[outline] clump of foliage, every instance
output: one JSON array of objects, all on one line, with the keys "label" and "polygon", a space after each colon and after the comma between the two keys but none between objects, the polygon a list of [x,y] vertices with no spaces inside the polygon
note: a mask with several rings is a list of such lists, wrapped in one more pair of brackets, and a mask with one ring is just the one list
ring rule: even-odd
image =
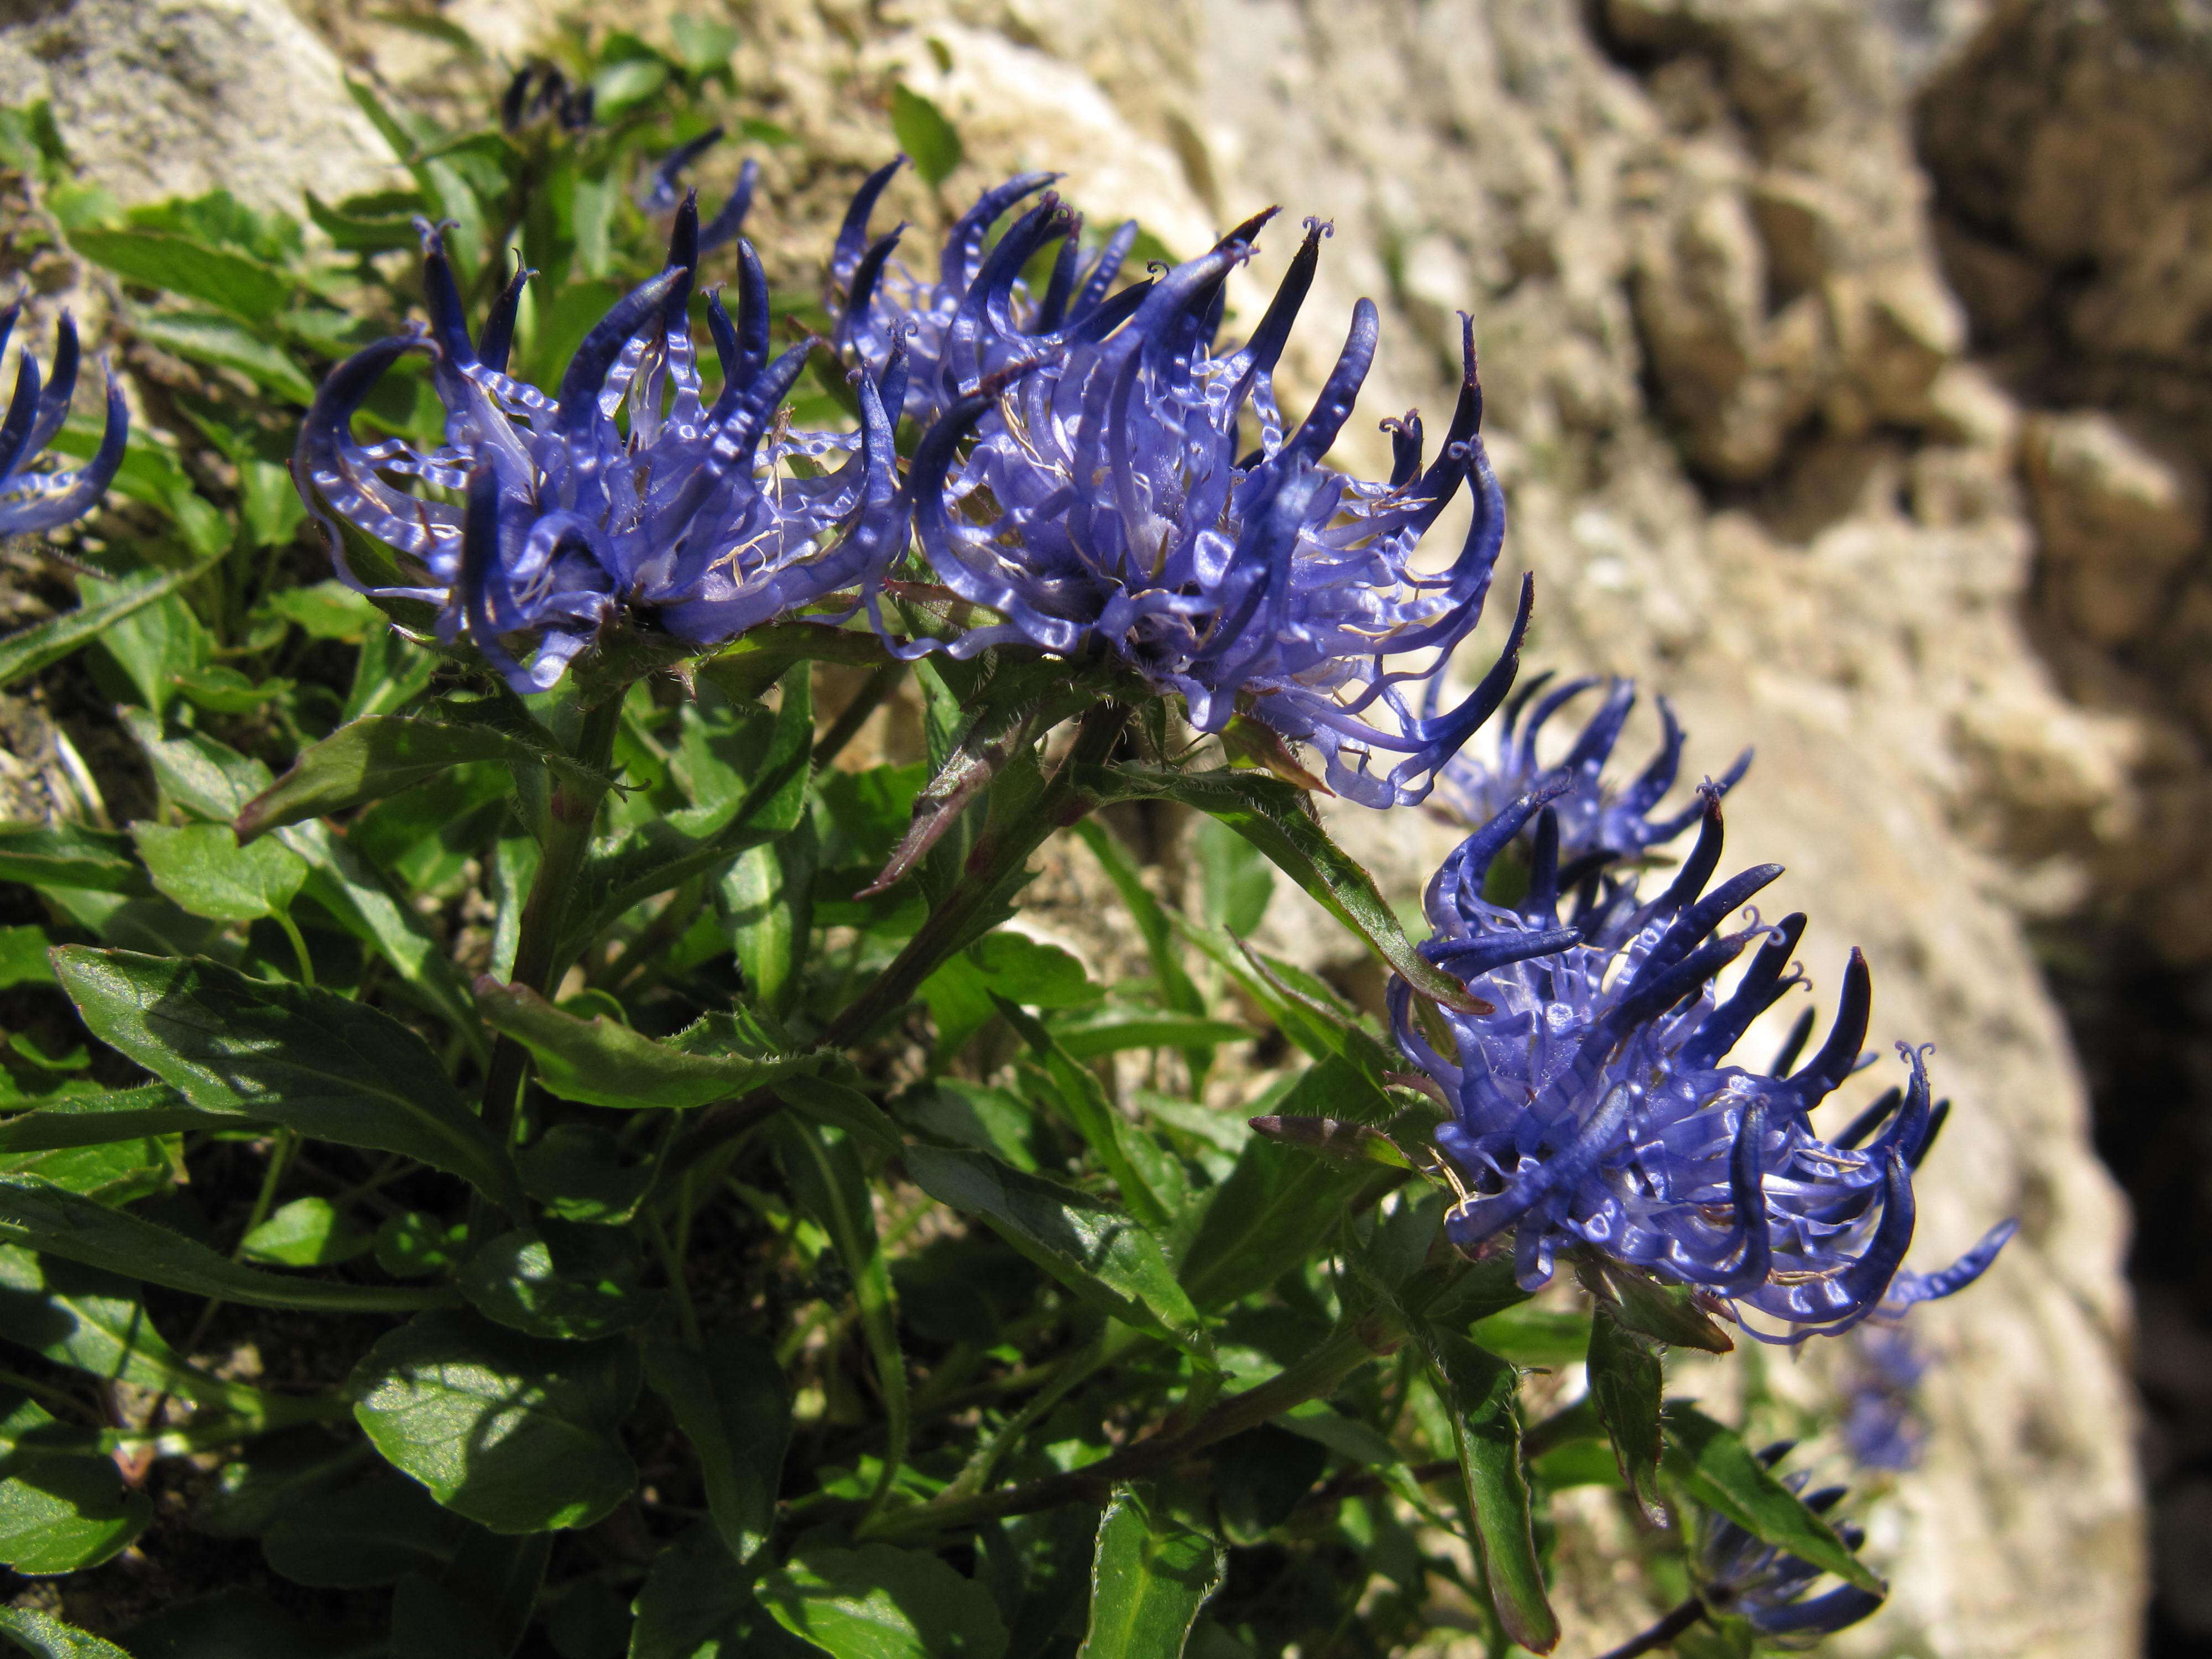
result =
[{"label": "clump of foliage", "polygon": [[[894,167],[862,182],[817,303],[774,291],[744,234],[756,169],[704,214],[682,179],[717,155],[732,37],[688,21],[666,51],[617,33],[520,72],[486,125],[455,132],[355,88],[412,183],[286,219],[217,195],[125,212],[77,184],[43,110],[0,122],[7,162],[40,205],[13,246],[106,272],[151,422],[81,420],[33,383],[21,428],[113,490],[58,550],[85,567],[79,605],[0,641],[0,684],[112,704],[118,748],[102,787],[0,830],[0,996],[14,1034],[0,1060],[0,1559],[70,1614],[153,1572],[168,1591],[95,1637],[18,1602],[0,1628],[32,1653],[873,1656],[1382,1654],[1418,1648],[1447,1616],[1498,1653],[1553,1648],[1552,1498],[1603,1486],[1636,1522],[1661,1644],[1736,1653],[1840,1627],[1881,1596],[1834,1504],[1662,1383],[1666,1351],[1802,1340],[1963,1287],[2005,1234],[1944,1271],[1905,1273],[1913,1174],[1942,1121],[1916,1050],[1904,1085],[1826,1138],[1810,1114],[1859,1066],[1869,990],[1855,957],[1833,1031],[1809,1061],[1746,1069],[1729,1052],[1784,990],[1802,918],[1723,931],[1773,866],[1716,885],[1722,788],[1661,817],[1682,738],[1626,787],[1601,777],[1633,695],[1618,688],[1564,762],[1540,764],[1534,733],[1582,681],[1509,714],[1495,769],[1462,750],[1511,690],[1533,593],[1471,693],[1443,708],[1444,667],[1480,617],[1504,529],[1473,357],[1435,455],[1409,416],[1389,479],[1354,479],[1327,464],[1376,346],[1366,302],[1312,410],[1286,421],[1272,380],[1328,229],[1314,223],[1249,340],[1223,348],[1224,289],[1268,220],[1139,278],[1133,227],[1097,238],[1031,174],[984,196],[920,276],[869,226]],[[1314,791],[1409,812],[1439,780],[1474,832],[1432,884],[1420,943],[1313,812]],[[1046,844],[1064,844],[1121,907],[1148,969],[1109,983],[1014,922]],[[1249,940],[1285,874],[1388,972],[1394,1026]],[[887,113],[933,185],[962,156],[943,115],[902,87]],[[918,759],[854,764],[854,738],[894,698],[919,710]],[[1199,848],[1201,896],[1175,902],[1137,852],[1182,834]],[[1414,555],[1462,494],[1470,528],[1442,562]],[[1696,823],[1697,847],[1640,892],[1668,838]],[[1533,1303],[1563,1264],[1583,1290]]]}]

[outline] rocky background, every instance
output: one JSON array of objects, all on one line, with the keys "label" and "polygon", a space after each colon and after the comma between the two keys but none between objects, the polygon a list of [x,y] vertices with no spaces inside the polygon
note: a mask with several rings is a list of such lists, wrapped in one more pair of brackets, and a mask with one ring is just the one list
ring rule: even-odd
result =
[{"label": "rocky background", "polygon": [[[1759,759],[1729,809],[1734,859],[1789,863],[1772,903],[1813,913],[1805,955],[1826,996],[1853,942],[1875,968],[1877,1037],[1929,1041],[1957,1112],[1924,1180],[1917,1261],[1948,1260],[1999,1216],[2020,1215],[2023,1234],[1973,1293],[1923,1311],[1929,1456],[1875,1500],[1870,1552],[1897,1584],[1890,1608],[1836,1650],[1956,1656],[2133,1655],[2160,1654],[2212,1652],[2212,587],[2203,477],[2212,436],[2212,5],[2186,0],[1109,0],[1079,7],[1047,0],[732,0],[742,95],[801,142],[769,153],[752,228],[790,283],[806,286],[846,192],[890,149],[883,104],[894,80],[936,100],[967,146],[953,200],[1020,166],[1053,167],[1094,219],[1134,215],[1178,254],[1268,202],[1337,227],[1284,379],[1312,386],[1356,295],[1382,303],[1386,338],[1346,459],[1377,463],[1381,415],[1448,402],[1462,308],[1474,315],[1516,560],[1540,574],[1535,665],[1633,674],[1673,697],[1693,732],[1692,766],[1717,772],[1747,743]],[[386,157],[339,84],[349,70],[421,100],[478,97],[554,21],[522,0],[413,3],[471,32],[489,56],[471,65],[422,28],[314,0],[0,0],[0,103],[46,96],[87,173],[125,203],[222,185],[264,205],[374,186]],[[1635,1627],[1601,1559],[1609,1511],[1563,1516],[1573,1577],[1568,1654],[1596,1650]],[[1416,814],[1342,814],[1340,831],[1398,891],[1410,893],[1452,835]],[[1842,1359],[1820,1343],[1765,1367],[1778,1393],[1818,1401]],[[1279,903],[1276,944],[1356,976],[1328,936]],[[1239,302],[1249,316],[1296,242],[1268,236]],[[651,36],[670,0],[581,7]],[[17,762],[52,733],[36,708],[4,711]],[[916,186],[897,210],[926,222],[940,210]]]}]

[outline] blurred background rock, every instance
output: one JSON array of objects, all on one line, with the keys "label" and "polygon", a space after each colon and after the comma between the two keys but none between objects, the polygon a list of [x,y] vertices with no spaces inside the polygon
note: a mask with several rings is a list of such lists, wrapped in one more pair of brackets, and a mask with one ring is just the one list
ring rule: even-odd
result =
[{"label": "blurred background rock", "polygon": [[[1495,454],[1514,508],[1509,554],[1540,581],[1534,666],[1632,673],[1673,697],[1692,730],[1692,769],[1717,772],[1747,743],[1759,757],[1729,808],[1733,860],[1788,862],[1776,908],[1807,908],[1823,996],[1854,942],[1875,967],[1877,1037],[1936,1042],[1939,1084],[1959,1107],[1923,1188],[1918,1261],[1946,1259],[2006,1213],[2024,1232],[1981,1287],[1916,1316],[1929,1351],[1927,1462],[1875,1498],[1870,1546],[1897,1594],[1838,1650],[1960,1656],[2212,1653],[2212,588],[2203,474],[2212,449],[2212,7],[2191,0],[761,0],[733,4],[740,96],[799,142],[770,150],[752,223],[779,283],[805,288],[849,188],[891,149],[884,106],[895,81],[935,100],[965,144],[952,200],[1024,166],[1050,167],[1093,221],[1133,216],[1179,255],[1268,202],[1337,226],[1283,380],[1310,389],[1358,294],[1383,305],[1384,343],[1346,459],[1382,465],[1381,415],[1449,401],[1460,308],[1474,316]],[[45,97],[85,171],[124,204],[222,186],[264,206],[374,187],[389,160],[340,84],[349,70],[421,101],[479,100],[562,18],[595,18],[651,36],[720,0],[462,0],[369,13],[331,0],[0,0],[0,102]],[[1596,1650],[1642,1622],[1604,1570],[1605,1511],[1563,1514],[1570,1654]],[[1419,814],[1343,811],[1336,827],[1395,890],[1408,896],[1453,836]],[[1821,1342],[1764,1366],[1778,1393],[1817,1401],[1844,1358]],[[1274,944],[1355,981],[1333,936],[1279,902]],[[1296,237],[1266,237],[1242,308],[1279,275]],[[17,709],[6,722],[18,758],[49,729]],[[897,210],[927,221],[939,209],[910,182]],[[465,30],[481,55],[459,58],[441,26]]]}]

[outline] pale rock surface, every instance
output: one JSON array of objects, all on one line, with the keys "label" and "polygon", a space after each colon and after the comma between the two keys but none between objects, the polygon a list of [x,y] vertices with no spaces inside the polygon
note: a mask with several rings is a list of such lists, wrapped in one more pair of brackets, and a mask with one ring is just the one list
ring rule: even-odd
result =
[{"label": "pale rock surface", "polygon": [[[2133,1650],[2143,1583],[2117,1202],[2087,1144],[2081,1085],[2021,933],[2022,917],[2070,908],[2108,848],[2136,833],[2136,726],[2062,702],[2022,629],[2035,538],[2016,478],[2019,423],[2003,392],[1961,365],[1962,314],[1936,272],[1906,120],[1906,78],[1877,14],[1841,0],[1614,0],[1595,38],[1582,9],[1543,1],[1189,0],[1071,8],[1036,0],[758,1],[740,9],[739,87],[801,143],[769,154],[754,227],[786,281],[810,276],[850,187],[890,149],[881,104],[893,75],[944,101],[970,155],[945,191],[954,202],[1018,167],[1051,165],[1095,219],[1133,213],[1179,254],[1267,202],[1285,205],[1235,302],[1250,318],[1311,213],[1337,226],[1283,374],[1287,404],[1319,381],[1358,294],[1383,304],[1384,345],[1342,459],[1375,469],[1386,453],[1372,422],[1416,403],[1443,414],[1455,368],[1458,308],[1475,316],[1496,455],[1513,501],[1510,561],[1540,575],[1534,665],[1635,673],[1676,700],[1693,732],[1691,768],[1717,771],[1747,742],[1759,759],[1729,806],[1731,861],[1789,863],[1769,907],[1813,914],[1803,957],[1830,994],[1848,945],[1865,947],[1879,987],[1875,1036],[1929,1042],[1957,1114],[1924,1182],[1917,1262],[1942,1261],[2008,1213],[2024,1231],[1982,1287],[1918,1319],[1942,1358],[1925,1389],[1936,1431],[1927,1466],[1874,1502],[1875,1555],[1897,1586],[1892,1606],[1837,1651],[2082,1658]],[[1419,811],[1380,816],[1338,806],[1330,821],[1399,898],[1409,900],[1454,833]],[[1640,1622],[1589,1547],[1601,1516],[1566,1518],[1568,1654],[1597,1650]],[[1282,900],[1266,942],[1360,982],[1336,934]],[[234,147],[178,125],[159,177],[222,177]],[[342,52],[399,82],[432,73],[325,12]],[[1836,1359],[1818,1343],[1769,1369],[1791,1398],[1816,1399]],[[327,100],[296,128],[296,177],[315,183]],[[908,179],[883,210],[933,223],[939,208]],[[81,0],[72,15],[123,14],[129,37],[155,6]],[[651,34],[668,5],[649,0],[618,20]],[[1054,884],[1079,890],[1080,860],[1054,861]],[[473,9],[507,27],[515,8],[483,0]],[[1942,7],[1942,40],[1968,26]]]}]

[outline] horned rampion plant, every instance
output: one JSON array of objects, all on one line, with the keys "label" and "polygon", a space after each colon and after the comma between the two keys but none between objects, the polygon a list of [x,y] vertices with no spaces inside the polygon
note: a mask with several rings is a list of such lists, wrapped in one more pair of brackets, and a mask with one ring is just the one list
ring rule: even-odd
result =
[{"label": "horned rampion plant", "polygon": [[[1881,1602],[1844,1494],[1754,1441],[1824,1432],[1751,1385],[1705,1408],[1665,1393],[1668,1352],[1802,1344],[1962,1289],[1996,1256],[2006,1227],[1955,1263],[1908,1268],[1916,1176],[1944,1119],[1921,1048],[1863,1091],[1872,988],[1854,953],[1830,1024],[1761,1066],[1736,1050],[1793,987],[1802,919],[1750,908],[1778,868],[1723,869],[1722,780],[1696,787],[1673,712],[1641,772],[1608,769],[1637,694],[1613,682],[1556,740],[1548,723],[1600,682],[1516,677],[1535,599],[1524,580],[1476,651],[1508,514],[1486,454],[1472,321],[1453,408],[1393,420],[1387,477],[1333,462],[1377,345],[1377,308],[1306,314],[1333,227],[1261,211],[1200,250],[1084,221],[1039,173],[948,201],[959,136],[909,88],[883,88],[884,146],[805,293],[776,288],[746,228],[767,189],[755,160],[702,200],[692,177],[793,142],[738,98],[727,27],[686,21],[667,42],[574,34],[465,131],[353,89],[410,182],[286,218],[218,194],[125,210],[79,180],[43,106],[0,118],[19,263],[66,261],[113,316],[105,404],[77,410],[78,333],[38,304],[0,432],[0,516],[52,614],[0,641],[0,680],[50,735],[12,765],[0,951],[0,1555],[16,1576],[0,1630],[29,1653],[58,1656],[1074,1656],[1110,1659],[1554,1649],[1559,1493],[1608,1492],[1652,1626],[1625,1649],[1740,1654],[1840,1629]],[[1442,814],[1464,826],[1413,931],[1322,825],[1332,813]],[[1372,1006],[1252,942],[1284,877],[1379,968]],[[1118,914],[1127,956],[1109,981],[1022,918],[1041,860]],[[1293,330],[1344,330],[1333,368],[1288,410],[1276,370]],[[1273,297],[1232,313],[1229,281],[1267,252]],[[1878,1435],[1889,1468],[1917,1447],[1901,1394]]]}]

